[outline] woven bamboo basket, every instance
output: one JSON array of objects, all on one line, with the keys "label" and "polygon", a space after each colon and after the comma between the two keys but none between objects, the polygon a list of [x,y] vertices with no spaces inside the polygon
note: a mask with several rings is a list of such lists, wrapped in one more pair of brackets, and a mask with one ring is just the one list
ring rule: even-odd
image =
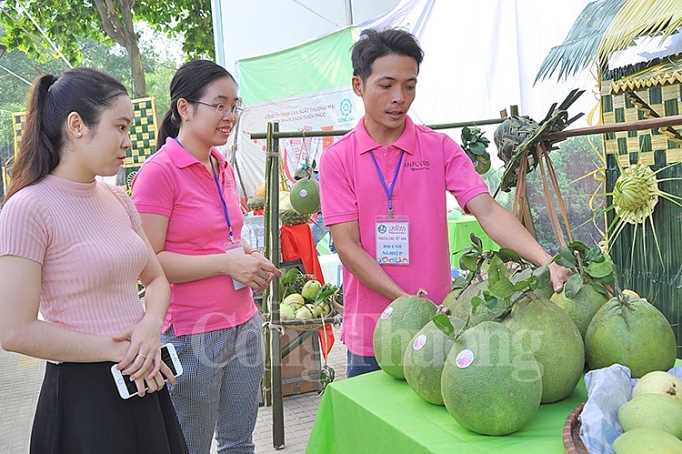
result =
[{"label": "woven bamboo basket", "polygon": [[[281,325],[296,331],[320,330],[323,326],[323,321],[320,317],[314,319],[296,320],[281,320]],[[332,311],[328,316],[324,318],[324,324],[337,325],[341,323],[341,314],[336,314],[333,308]]]},{"label": "woven bamboo basket", "polygon": [[563,432],[563,442],[566,454],[589,454],[580,437],[580,428],[581,424],[579,420],[579,416],[584,406],[582,402],[568,417],[564,425]]}]

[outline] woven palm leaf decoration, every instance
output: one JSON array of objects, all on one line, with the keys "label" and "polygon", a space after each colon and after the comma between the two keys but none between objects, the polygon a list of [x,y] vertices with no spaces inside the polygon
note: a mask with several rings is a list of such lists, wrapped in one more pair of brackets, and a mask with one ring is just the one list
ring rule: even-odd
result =
[{"label": "woven palm leaf decoration", "polygon": [[566,244],[550,190],[551,185],[557,198],[569,241],[573,239],[568,222],[568,218],[549,153],[558,141],[547,140],[543,136],[550,133],[561,131],[583,115],[582,113],[569,118],[568,109],[584,92],[584,90],[573,89],[559,106],[554,103],[543,120],[538,123],[528,118],[513,116],[504,121],[495,131],[494,138],[498,151],[498,156],[506,165],[499,185],[493,196],[496,197],[500,190],[507,192],[516,187],[515,196],[512,211],[534,236],[535,232],[526,195],[526,175],[539,165],[542,175],[543,189],[552,227],[558,242],[562,247]]}]

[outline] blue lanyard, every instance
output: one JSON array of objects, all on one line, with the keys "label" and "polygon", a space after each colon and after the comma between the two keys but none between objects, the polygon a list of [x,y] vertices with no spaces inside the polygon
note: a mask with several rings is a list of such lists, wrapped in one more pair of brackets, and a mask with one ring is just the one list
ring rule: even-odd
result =
[{"label": "blue lanyard", "polygon": [[[228,226],[229,232],[229,239],[231,243],[234,243],[232,226],[227,207],[221,187],[213,164],[212,156],[213,155],[209,154],[209,161],[211,165],[212,172],[217,189],[221,200],[224,214]],[[184,148],[176,136],[175,140],[177,144]]]},{"label": "blue lanyard", "polygon": [[228,226],[229,232],[229,239],[231,243],[234,243],[232,226],[227,207],[224,197],[224,195],[219,182],[218,176],[215,171],[213,163],[212,155],[209,155],[209,161],[211,165],[212,172],[217,189],[221,200],[224,214]]},{"label": "blue lanyard", "polygon": [[404,150],[401,150],[400,156],[398,162],[390,187],[387,185],[377,161],[372,151],[370,150],[370,155],[373,161],[378,175],[387,196],[388,202],[389,217],[393,219],[393,213],[392,196],[395,185],[400,168],[404,153]]}]

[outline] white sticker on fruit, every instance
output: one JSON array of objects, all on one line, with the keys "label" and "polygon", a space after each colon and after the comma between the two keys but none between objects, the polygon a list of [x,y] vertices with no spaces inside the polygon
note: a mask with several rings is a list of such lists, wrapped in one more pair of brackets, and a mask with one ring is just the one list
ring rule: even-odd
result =
[{"label": "white sticker on fruit", "polygon": [[391,315],[393,311],[393,307],[387,307],[382,313],[380,317],[383,321],[384,320],[388,319]]},{"label": "white sticker on fruit", "polygon": [[423,348],[427,341],[427,336],[423,334],[419,335],[413,342],[413,349],[416,351],[421,350],[419,349]]},{"label": "white sticker on fruit", "polygon": [[455,359],[456,365],[460,368],[465,368],[471,365],[474,359],[474,352],[468,349],[465,349],[458,353]]},{"label": "white sticker on fruit", "polygon": [[302,197],[306,197],[308,193],[307,194],[307,190],[303,189],[302,188],[299,192],[299,195]]}]

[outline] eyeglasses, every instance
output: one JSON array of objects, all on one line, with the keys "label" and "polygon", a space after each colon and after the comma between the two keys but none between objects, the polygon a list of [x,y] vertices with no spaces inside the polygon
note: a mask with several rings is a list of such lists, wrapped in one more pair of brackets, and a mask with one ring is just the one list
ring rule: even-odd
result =
[{"label": "eyeglasses", "polygon": [[214,108],[216,113],[222,117],[231,115],[235,120],[240,117],[244,109],[243,103],[239,99],[234,106],[229,106],[223,103],[211,104],[196,100],[187,100],[191,103],[196,103],[210,107]]}]

